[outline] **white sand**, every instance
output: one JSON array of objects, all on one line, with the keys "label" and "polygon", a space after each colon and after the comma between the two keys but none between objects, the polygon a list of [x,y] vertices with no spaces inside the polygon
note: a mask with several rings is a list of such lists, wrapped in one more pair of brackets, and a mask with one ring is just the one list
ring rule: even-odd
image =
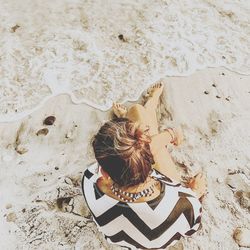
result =
[{"label": "white sand", "polygon": [[109,0],[103,1],[97,0],[0,0],[0,75],[1,79],[0,90],[0,121],[10,121],[28,114],[50,97],[67,92],[75,103],[84,102],[102,110],[106,110],[111,107],[113,100],[127,101],[137,99],[141,92],[154,81],[161,77],[170,76],[189,75],[199,69],[222,66],[240,73],[250,74],[250,6],[249,1],[239,0],[138,0]]},{"label": "white sand", "polygon": [[[92,221],[81,194],[80,182],[84,168],[94,160],[90,145],[91,136],[95,133],[99,126],[110,117],[109,113],[102,112],[83,104],[74,105],[68,95],[61,95],[48,100],[43,107],[21,120],[9,123],[0,123],[0,130],[1,139],[0,144],[0,200],[0,249],[10,250],[17,249],[120,249],[107,244]],[[167,78],[158,114],[162,125],[176,124],[182,126],[186,139],[182,147],[174,149],[173,153],[183,173],[186,165],[188,176],[203,170],[207,177],[209,193],[204,201],[204,211],[202,219],[202,229],[190,238],[181,240],[174,249],[196,250],[201,249],[225,250],[244,249],[239,247],[232,237],[234,230],[238,227],[250,227],[250,179],[250,81],[250,77],[233,73],[221,68],[204,70],[187,77],[171,77]],[[43,126],[43,119],[50,115],[54,115],[56,120],[53,126]],[[35,135],[38,130],[46,127],[49,131],[47,135]],[[208,90],[208,94],[203,93]]]}]

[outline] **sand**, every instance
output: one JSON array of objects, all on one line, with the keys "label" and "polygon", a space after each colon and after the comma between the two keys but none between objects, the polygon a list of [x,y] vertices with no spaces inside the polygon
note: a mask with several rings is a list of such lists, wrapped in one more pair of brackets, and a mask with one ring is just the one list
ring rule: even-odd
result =
[{"label": "sand", "polygon": [[[83,171],[94,159],[90,144],[91,139],[101,124],[110,119],[110,108],[114,99],[127,103],[137,100],[143,90],[159,78],[164,77],[165,87],[158,113],[161,127],[179,124],[183,129],[186,140],[181,147],[172,149],[172,153],[183,176],[191,176],[202,170],[207,175],[209,192],[204,202],[204,211],[202,221],[202,230],[188,239],[183,239],[172,249],[199,249],[228,250],[249,247],[250,207],[250,158],[250,77],[241,74],[250,75],[249,18],[250,5],[248,1],[218,0],[153,0],[127,1],[68,0],[40,1],[36,0],[0,0],[0,188],[0,249],[8,250],[45,249],[121,249],[107,244],[93,222],[82,196],[80,184]],[[44,125],[43,120],[50,115],[56,117],[54,125]]]},{"label": "sand", "polygon": [[123,1],[113,0],[102,1],[98,0],[20,0],[0,0],[0,75],[1,79],[0,90],[0,121],[11,121],[31,113],[39,106],[51,97],[66,93],[70,95],[74,103],[86,103],[101,110],[105,111],[111,107],[114,100],[127,101],[136,100],[144,89],[161,77],[189,75],[200,69],[222,66],[234,71],[250,75],[250,6],[249,1],[221,0],[184,0],[180,1],[170,0],[127,0]]},{"label": "sand", "polygon": [[[122,248],[109,245],[98,231],[87,208],[82,195],[80,183],[84,169],[95,160],[90,144],[91,139],[101,124],[110,119],[110,112],[104,112],[91,107],[85,104],[73,104],[68,95],[59,95],[46,101],[44,105],[21,120],[0,124],[0,188],[1,192],[0,217],[0,249],[12,250],[19,249],[119,249]],[[235,242],[233,235],[236,228],[244,228],[244,235],[249,235],[250,219],[250,129],[250,77],[234,73],[222,68],[210,68],[186,77],[167,77],[163,79],[165,87],[158,113],[161,127],[172,125],[180,125],[184,132],[185,140],[182,146],[173,149],[172,153],[183,176],[191,176],[202,170],[207,177],[209,192],[204,201],[203,206],[202,229],[191,237],[182,240],[172,249],[196,250],[200,249],[227,250],[246,249]],[[43,121],[48,116],[55,116],[56,120],[53,125],[43,125]]]}]

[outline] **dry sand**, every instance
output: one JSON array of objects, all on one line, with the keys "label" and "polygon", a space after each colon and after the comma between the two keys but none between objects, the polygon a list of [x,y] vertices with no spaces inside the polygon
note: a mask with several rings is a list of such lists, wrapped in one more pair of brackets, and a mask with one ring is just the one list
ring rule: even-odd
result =
[{"label": "dry sand", "polygon": [[[0,249],[10,250],[15,249],[118,249],[121,248],[109,245],[98,231],[92,220],[82,196],[80,184],[83,171],[94,159],[90,144],[90,139],[102,123],[110,118],[110,112],[102,112],[83,104],[74,105],[68,95],[60,95],[50,99],[38,110],[21,120],[9,123],[0,123],[0,188],[1,192],[0,229]],[[209,193],[205,198],[201,230],[188,239],[183,239],[172,249],[199,250],[197,249],[228,250],[241,249],[233,238],[234,230],[238,227],[249,228],[244,231],[249,240],[250,214],[250,111],[250,77],[233,73],[221,68],[204,70],[187,77],[166,77],[165,89],[162,97],[158,115],[162,126],[174,124],[182,126],[186,140],[181,147],[173,149],[173,154],[183,175],[193,175],[202,170],[207,176]],[[56,116],[56,122],[50,126],[43,125],[43,120],[50,115]],[[37,135],[37,131],[44,128],[48,128],[42,131]]]}]

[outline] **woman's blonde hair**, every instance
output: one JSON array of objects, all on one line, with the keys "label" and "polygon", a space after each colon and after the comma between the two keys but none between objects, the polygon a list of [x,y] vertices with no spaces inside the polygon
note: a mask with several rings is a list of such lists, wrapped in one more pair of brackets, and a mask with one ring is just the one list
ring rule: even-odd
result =
[{"label": "woman's blonde hair", "polygon": [[140,128],[138,123],[133,122],[126,118],[117,118],[105,123],[94,137],[92,143],[96,159],[101,167],[106,171],[114,182],[121,186],[129,186],[138,184],[144,182],[152,169],[152,164],[154,163],[153,156],[150,150],[150,146],[151,138],[147,133]]}]

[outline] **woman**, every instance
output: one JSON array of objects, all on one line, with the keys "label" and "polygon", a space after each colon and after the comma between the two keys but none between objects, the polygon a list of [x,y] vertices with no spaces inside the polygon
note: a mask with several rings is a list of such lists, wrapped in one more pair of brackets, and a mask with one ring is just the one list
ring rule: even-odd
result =
[{"label": "woman", "polygon": [[173,244],[183,236],[190,236],[199,229],[202,209],[199,199],[204,195],[206,186],[204,177],[200,174],[196,176],[184,187],[180,184],[181,179],[174,163],[166,147],[171,143],[177,146],[182,142],[182,134],[179,130],[170,128],[159,134],[156,113],[159,98],[164,87],[160,81],[148,89],[148,98],[144,106],[136,104],[128,109],[117,103],[113,104],[113,110],[117,118],[105,123],[94,137],[92,144],[97,162],[89,167],[84,174],[82,185],[85,199],[96,223],[108,242],[131,248],[150,249],[161,249]]}]

